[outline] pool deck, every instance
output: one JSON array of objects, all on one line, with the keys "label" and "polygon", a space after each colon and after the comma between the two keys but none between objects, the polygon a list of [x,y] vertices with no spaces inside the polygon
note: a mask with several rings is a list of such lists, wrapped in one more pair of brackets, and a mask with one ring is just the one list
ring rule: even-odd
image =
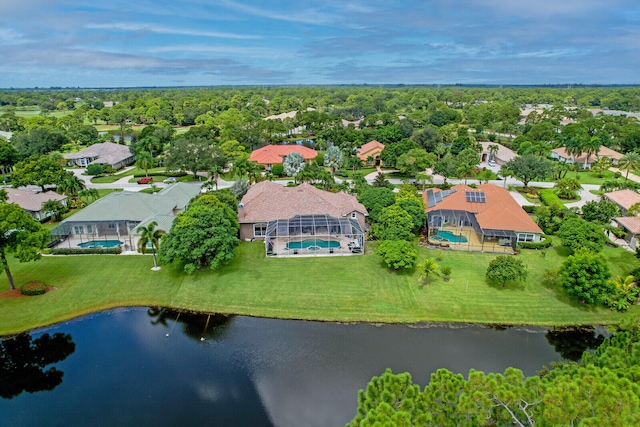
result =
[{"label": "pool deck", "polygon": [[317,240],[328,240],[340,242],[340,246],[336,248],[322,248],[318,250],[298,249],[288,249],[287,246],[290,241],[298,241],[313,240],[313,236],[306,235],[302,235],[298,238],[277,238],[273,240],[273,252],[267,256],[270,257],[305,257],[328,256],[344,256],[357,255],[361,253],[352,253],[349,244],[351,240],[345,236],[336,235],[326,236],[317,236]]},{"label": "pool deck", "polygon": [[456,235],[462,235],[469,241],[465,242],[460,242],[442,241],[429,238],[429,244],[440,248],[472,252],[484,252],[493,253],[514,254],[513,249],[509,246],[502,246],[498,244],[498,242],[492,240],[483,242],[481,240],[481,236],[477,234],[472,227],[443,227],[438,230],[448,231]]}]

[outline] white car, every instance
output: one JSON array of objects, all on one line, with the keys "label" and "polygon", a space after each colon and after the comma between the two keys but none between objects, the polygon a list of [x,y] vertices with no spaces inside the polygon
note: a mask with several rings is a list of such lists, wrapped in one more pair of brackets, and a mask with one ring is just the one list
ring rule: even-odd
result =
[{"label": "white car", "polygon": [[177,182],[177,178],[173,177],[168,177],[170,178],[166,178],[163,182],[166,184],[170,184],[175,183]]}]

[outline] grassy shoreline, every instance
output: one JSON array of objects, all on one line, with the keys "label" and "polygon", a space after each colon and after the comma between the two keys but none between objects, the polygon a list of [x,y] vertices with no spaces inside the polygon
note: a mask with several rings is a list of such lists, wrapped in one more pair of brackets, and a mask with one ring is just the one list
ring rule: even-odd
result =
[{"label": "grassy shoreline", "polygon": [[[523,284],[508,284],[505,288],[485,281],[484,272],[494,254],[443,251],[441,264],[453,267],[451,282],[434,277],[427,287],[419,287],[416,272],[392,272],[384,266],[378,256],[370,253],[363,256],[274,259],[265,259],[262,242],[241,242],[235,261],[219,271],[201,271],[189,276],[183,274],[177,265],[165,266],[158,272],[149,271],[152,264],[150,256],[120,256],[98,255],[44,257],[38,262],[22,264],[11,259],[11,267],[17,285],[37,279],[57,289],[42,296],[17,299],[0,299],[0,337],[54,324],[88,314],[119,307],[159,306],[196,311],[263,317],[337,322],[410,323],[438,322],[549,326],[616,323],[628,315],[640,313],[640,306],[634,306],[627,314],[584,305],[571,299],[562,291],[545,287],[542,283],[543,269],[557,267],[567,255],[563,247],[552,248],[543,259],[537,251],[525,251],[521,255],[530,268],[529,279]],[[633,254],[617,248],[605,248],[613,275],[625,273],[634,260]],[[419,248],[420,259],[436,256],[436,251]],[[5,275],[0,278],[0,292],[9,289]]]}]

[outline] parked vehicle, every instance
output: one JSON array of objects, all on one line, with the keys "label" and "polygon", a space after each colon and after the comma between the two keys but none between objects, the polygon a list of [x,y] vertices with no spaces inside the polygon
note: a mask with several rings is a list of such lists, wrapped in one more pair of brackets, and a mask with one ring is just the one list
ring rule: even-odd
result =
[{"label": "parked vehicle", "polygon": [[170,184],[175,183],[177,182],[177,178],[173,177],[168,177],[170,178],[166,178],[163,182],[166,184]]},{"label": "parked vehicle", "polygon": [[144,177],[138,180],[137,181],[138,184],[148,184],[153,182],[153,178],[151,177]]}]

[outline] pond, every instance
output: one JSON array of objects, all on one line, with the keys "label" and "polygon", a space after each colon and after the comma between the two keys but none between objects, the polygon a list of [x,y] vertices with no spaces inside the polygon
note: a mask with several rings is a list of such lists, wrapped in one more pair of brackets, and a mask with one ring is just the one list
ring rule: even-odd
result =
[{"label": "pond", "polygon": [[[5,348],[14,348],[19,339],[24,344],[21,351],[14,351],[13,371],[0,373],[0,411],[4,425],[19,426],[115,425],[122,426],[228,425],[243,426],[341,426],[354,417],[357,407],[357,393],[373,376],[382,374],[388,366],[395,372],[410,371],[416,383],[425,386],[432,372],[441,367],[467,375],[470,368],[500,373],[508,366],[518,367],[528,375],[536,373],[542,366],[562,359],[560,353],[572,359],[601,339],[592,328],[581,332],[548,331],[538,328],[492,328],[480,326],[427,326],[344,324],[188,314],[158,309],[135,308],[115,310],[86,317],[2,342]],[[25,375],[25,360],[41,362],[43,354],[55,361],[53,365],[58,372]]]}]

